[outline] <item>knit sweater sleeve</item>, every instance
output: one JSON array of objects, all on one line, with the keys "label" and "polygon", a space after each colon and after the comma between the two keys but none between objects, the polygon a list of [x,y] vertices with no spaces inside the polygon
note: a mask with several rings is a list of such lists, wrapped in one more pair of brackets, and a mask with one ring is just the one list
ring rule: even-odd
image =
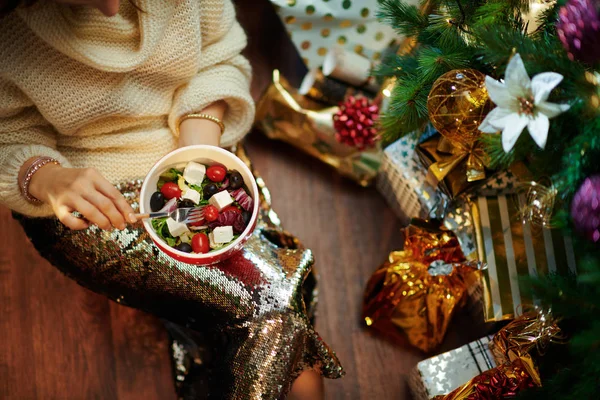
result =
[{"label": "knit sweater sleeve", "polygon": [[181,117],[190,113],[198,112],[215,101],[223,100],[229,105],[224,119],[225,131],[221,139],[221,146],[227,147],[237,142],[248,132],[253,122],[255,107],[249,90],[251,74],[251,69],[247,60],[239,54],[246,45],[246,37],[244,31],[236,20],[234,7],[230,0],[216,2],[203,0],[200,4],[202,47],[199,73],[187,83],[177,90],[174,96],[172,108],[169,117],[169,126],[174,133]]},{"label": "knit sweater sleeve", "polygon": [[53,215],[53,210],[48,204],[36,205],[29,202],[21,195],[18,183],[18,175],[21,167],[28,159],[38,156],[48,156],[56,159],[64,166],[70,167],[69,162],[56,149],[56,133],[49,124],[40,114],[27,97],[15,86],[0,77],[0,204],[4,205],[17,212],[30,216],[40,217]]}]

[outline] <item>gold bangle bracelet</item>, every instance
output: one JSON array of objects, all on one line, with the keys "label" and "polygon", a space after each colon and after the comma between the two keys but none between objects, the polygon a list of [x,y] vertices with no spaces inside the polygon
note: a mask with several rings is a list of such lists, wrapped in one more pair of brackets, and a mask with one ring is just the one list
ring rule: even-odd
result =
[{"label": "gold bangle bracelet", "polygon": [[203,119],[211,121],[217,124],[221,130],[220,134],[222,135],[223,134],[225,130],[225,126],[223,122],[218,118],[214,116],[207,114],[189,114],[180,118],[180,119],[177,125],[177,133],[179,136],[179,130],[180,124],[184,121],[188,119]]}]

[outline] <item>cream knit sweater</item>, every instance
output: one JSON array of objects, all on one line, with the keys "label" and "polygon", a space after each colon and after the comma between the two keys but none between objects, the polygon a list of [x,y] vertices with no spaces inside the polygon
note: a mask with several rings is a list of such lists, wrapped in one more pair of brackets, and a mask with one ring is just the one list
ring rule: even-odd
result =
[{"label": "cream knit sweater", "polygon": [[17,181],[18,172],[25,161],[33,156],[50,156],[59,160],[63,166],[95,167],[112,183],[143,177],[157,160],[176,147],[175,127],[180,116],[201,110],[214,101],[225,100],[229,107],[224,121],[226,129],[221,142],[226,147],[240,139],[250,128],[254,114],[254,105],[249,92],[250,66],[240,53],[246,43],[245,34],[235,19],[235,12],[231,0],[136,0],[136,4],[145,12],[139,12],[126,0],[122,0],[119,14],[107,18],[91,7],[59,5],[52,1],[41,1],[31,8],[21,9],[0,19],[0,202],[18,212],[32,216],[50,216],[53,212],[48,205],[35,206],[27,202],[20,194]]}]

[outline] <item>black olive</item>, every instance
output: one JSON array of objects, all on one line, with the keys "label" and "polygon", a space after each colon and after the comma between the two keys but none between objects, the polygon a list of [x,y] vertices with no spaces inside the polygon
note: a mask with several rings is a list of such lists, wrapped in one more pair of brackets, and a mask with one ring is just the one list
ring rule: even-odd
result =
[{"label": "black olive", "polygon": [[250,221],[252,214],[251,212],[247,211],[242,211],[241,215],[243,219],[245,225],[247,226]]},{"label": "black olive", "polygon": [[188,199],[182,199],[184,200],[180,200],[178,204],[178,208],[192,208],[196,206],[196,205],[192,200]]},{"label": "black olive", "polygon": [[161,192],[157,191],[157,192],[153,193],[150,199],[150,207],[151,211],[155,212],[160,210],[165,204],[165,198],[163,194]]},{"label": "black olive", "polygon": [[241,188],[244,183],[243,179],[241,175],[238,171],[234,170],[232,170],[229,179],[229,188],[234,190],[237,189]]},{"label": "black olive", "polygon": [[183,242],[181,243],[175,247],[178,250],[187,253],[191,253],[192,251],[192,247],[189,243],[185,243]]},{"label": "black olive", "polygon": [[204,199],[207,200],[219,191],[219,190],[218,186],[214,183],[208,183],[208,184],[204,186],[203,191]]}]

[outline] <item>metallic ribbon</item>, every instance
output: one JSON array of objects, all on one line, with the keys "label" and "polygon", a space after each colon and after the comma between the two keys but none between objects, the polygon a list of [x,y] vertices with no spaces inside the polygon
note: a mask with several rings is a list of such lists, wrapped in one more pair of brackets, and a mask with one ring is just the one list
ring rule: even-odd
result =
[{"label": "metallic ribbon", "polygon": [[274,70],[272,83],[258,103],[255,124],[260,129],[270,138],[284,141],[335,168],[341,175],[351,178],[362,186],[369,186],[376,176],[383,157],[383,153],[379,144],[371,149],[360,151],[353,147],[346,144],[339,143],[335,138],[336,131],[333,125],[333,115],[338,111],[338,107],[324,107],[319,103],[302,96],[297,95],[286,80],[281,76],[278,70]]},{"label": "metallic ribbon", "polygon": [[544,355],[547,348],[551,343],[563,343],[564,339],[559,328],[550,312],[539,309],[534,311],[529,311],[517,318],[499,331],[490,343],[490,347],[495,359],[498,364],[508,363],[518,359],[523,359],[533,364],[534,350],[540,356]]},{"label": "metallic ribbon", "polygon": [[478,142],[464,144],[450,141],[441,136],[426,141],[418,145],[416,150],[422,163],[428,168],[427,181],[434,186],[439,186],[442,191],[452,198],[456,197],[470,188],[472,183],[486,178],[485,167],[487,163],[487,156]]},{"label": "metallic ribbon", "polygon": [[521,390],[536,386],[541,386],[538,373],[533,366],[519,359],[510,364],[504,364],[484,372],[445,396],[436,396],[434,400],[495,400],[509,398],[514,398]]},{"label": "metallic ribbon", "polygon": [[[270,209],[269,194],[261,178],[256,180],[262,190],[260,220],[254,233],[240,253],[217,265],[208,267],[180,263],[168,257],[154,245],[140,222],[123,230],[103,231],[94,226],[82,231],[69,230],[55,218],[32,218],[16,215],[37,250],[56,267],[83,286],[123,304],[146,311],[211,338],[215,344],[207,390],[211,397],[227,399],[277,399],[285,397],[294,379],[305,369],[315,369],[328,378],[340,378],[343,371],[335,355],[313,329],[304,301],[303,286],[314,262],[311,251],[302,247],[298,239],[279,228],[277,215]],[[133,207],[137,208],[141,180],[117,185]]]},{"label": "metallic ribbon", "polygon": [[437,224],[414,219],[406,229],[405,250],[390,253],[388,261],[376,270],[367,284],[364,298],[363,317],[367,325],[394,336],[399,328],[411,344],[426,352],[430,352],[440,344],[444,337],[454,312],[465,303],[467,288],[478,280],[478,263],[467,263],[454,234]]}]

